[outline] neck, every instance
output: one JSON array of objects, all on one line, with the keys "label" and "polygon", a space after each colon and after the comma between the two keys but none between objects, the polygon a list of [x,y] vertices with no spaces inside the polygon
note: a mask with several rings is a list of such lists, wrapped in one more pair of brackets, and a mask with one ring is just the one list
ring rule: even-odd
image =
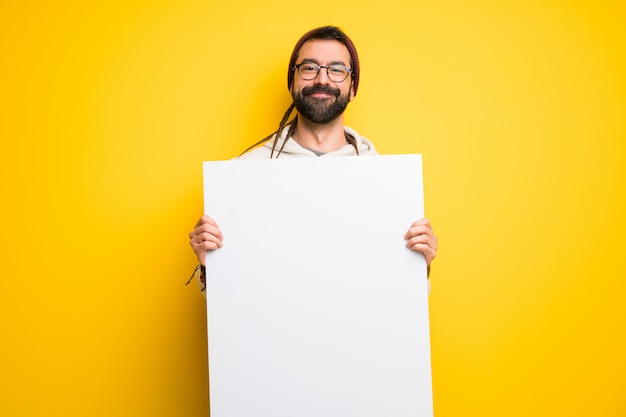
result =
[{"label": "neck", "polygon": [[320,152],[326,153],[338,150],[345,146],[347,142],[345,134],[342,115],[338,117],[334,120],[325,124],[317,124],[305,119],[300,116],[294,133],[293,138],[300,146]]}]

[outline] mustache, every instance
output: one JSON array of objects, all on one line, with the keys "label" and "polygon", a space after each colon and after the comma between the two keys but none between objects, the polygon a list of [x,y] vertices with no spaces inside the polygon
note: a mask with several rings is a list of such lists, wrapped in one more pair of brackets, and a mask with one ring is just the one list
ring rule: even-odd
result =
[{"label": "mustache", "polygon": [[340,90],[331,87],[327,85],[314,85],[316,86],[306,87],[302,89],[301,94],[305,97],[317,93],[321,93],[333,95],[336,97],[340,97]]}]

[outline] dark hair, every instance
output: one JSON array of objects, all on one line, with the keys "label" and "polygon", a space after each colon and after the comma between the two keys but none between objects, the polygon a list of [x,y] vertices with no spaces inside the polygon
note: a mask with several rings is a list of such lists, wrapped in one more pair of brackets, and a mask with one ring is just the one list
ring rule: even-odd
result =
[{"label": "dark hair", "polygon": [[[291,90],[295,73],[294,68],[295,62],[304,43],[310,40],[335,40],[340,42],[345,45],[349,52],[351,58],[350,62],[352,82],[352,86],[355,96],[357,91],[359,82],[360,68],[358,56],[355,46],[348,36],[339,28],[333,26],[325,26],[313,29],[303,35],[298,41],[293,49],[288,68],[288,89]],[[270,159],[273,158],[278,137],[282,132],[286,125],[289,124],[289,129],[286,138],[278,152],[276,158],[280,155],[287,141],[293,134],[297,125],[297,115],[288,124],[287,121],[296,106],[292,103],[283,116],[276,132],[269,135],[246,149],[241,155],[272,138],[275,134],[276,138],[273,143]],[[352,144],[359,153],[354,138],[347,136],[348,142]]]}]

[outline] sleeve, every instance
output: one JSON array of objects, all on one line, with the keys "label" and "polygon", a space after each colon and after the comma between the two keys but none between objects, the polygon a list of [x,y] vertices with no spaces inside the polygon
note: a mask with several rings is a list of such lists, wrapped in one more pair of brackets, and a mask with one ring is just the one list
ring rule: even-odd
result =
[{"label": "sleeve", "polygon": [[206,296],[206,269],[204,266],[200,265],[200,267],[196,273],[196,282],[200,291],[205,298]]},{"label": "sleeve", "polygon": [[205,298],[206,296],[206,268],[201,265],[197,265],[194,270],[191,276],[188,280],[185,285],[190,285],[191,281],[195,281],[200,291]]}]

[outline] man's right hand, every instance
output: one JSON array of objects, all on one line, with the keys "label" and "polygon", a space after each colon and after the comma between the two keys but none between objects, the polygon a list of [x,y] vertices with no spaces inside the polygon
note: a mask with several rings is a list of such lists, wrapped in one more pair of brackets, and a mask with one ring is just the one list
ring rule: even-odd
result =
[{"label": "man's right hand", "polygon": [[190,244],[193,250],[201,264],[205,265],[206,252],[209,251],[215,250],[222,247],[222,243],[223,237],[218,225],[210,216],[204,215],[197,222],[193,231],[189,233]]}]

